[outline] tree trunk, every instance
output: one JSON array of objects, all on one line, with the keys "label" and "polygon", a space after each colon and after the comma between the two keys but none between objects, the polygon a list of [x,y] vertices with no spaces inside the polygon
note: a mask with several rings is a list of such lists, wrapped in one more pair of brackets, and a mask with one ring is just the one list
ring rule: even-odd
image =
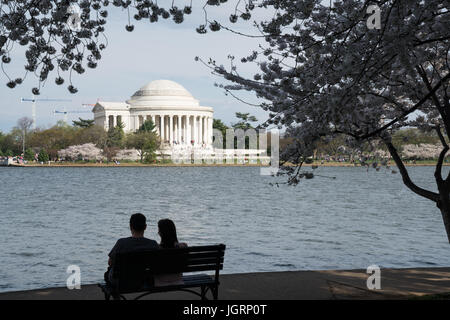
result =
[{"label": "tree trunk", "polygon": [[446,209],[440,209],[442,216],[448,239],[448,240],[450,244],[450,211],[448,210],[449,204],[447,204]]},{"label": "tree trunk", "polygon": [[448,240],[450,244],[450,206],[449,189],[446,182],[439,179],[437,179],[437,184],[439,192],[440,198],[438,202],[437,203],[437,207],[440,209],[444,224],[448,239]]},{"label": "tree trunk", "polygon": [[402,176],[404,184],[413,192],[436,203],[437,207],[440,209],[449,243],[450,243],[450,175],[445,181],[442,177],[441,172],[442,163],[445,155],[448,149],[446,147],[441,153],[435,173],[436,184],[439,192],[437,193],[421,188],[411,181],[408,172],[396,150],[392,143],[385,141],[386,145]]}]

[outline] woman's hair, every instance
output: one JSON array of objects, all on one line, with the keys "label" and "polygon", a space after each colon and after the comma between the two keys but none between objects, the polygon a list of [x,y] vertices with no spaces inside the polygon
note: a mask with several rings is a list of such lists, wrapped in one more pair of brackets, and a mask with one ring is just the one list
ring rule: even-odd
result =
[{"label": "woman's hair", "polygon": [[169,219],[161,219],[163,220],[159,220],[158,225],[159,232],[161,239],[160,247],[164,248],[174,248],[176,243],[178,243],[176,229],[175,225],[173,221]]}]

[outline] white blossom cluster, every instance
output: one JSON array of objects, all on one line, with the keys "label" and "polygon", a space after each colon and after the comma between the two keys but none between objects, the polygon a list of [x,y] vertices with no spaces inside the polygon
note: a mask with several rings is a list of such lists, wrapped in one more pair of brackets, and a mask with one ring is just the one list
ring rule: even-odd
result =
[{"label": "white blossom cluster", "polygon": [[119,151],[114,158],[118,160],[124,160],[139,161],[141,158],[139,152],[135,149],[125,149]]},{"label": "white blossom cluster", "polygon": [[378,149],[374,151],[374,156],[378,158],[385,159],[391,158],[390,157],[390,156],[389,152],[388,152],[384,150]]},{"label": "white blossom cluster", "polygon": [[401,153],[404,158],[415,159],[434,159],[438,158],[442,149],[442,146],[433,144],[407,144],[403,145],[403,149]]},{"label": "white blossom cluster", "polygon": [[71,146],[65,149],[58,151],[58,156],[63,159],[75,161],[78,160],[87,160],[91,161],[98,160],[103,160],[102,150],[97,147],[92,143],[87,143],[87,144]]},{"label": "white blossom cluster", "polygon": [[[63,159],[73,161],[81,160],[86,161],[96,161],[105,159],[103,152],[103,150],[97,147],[92,143],[87,143],[87,144],[71,146],[65,149],[58,151],[58,156]],[[116,160],[127,160],[136,161],[140,160],[139,152],[135,149],[124,149],[118,151],[114,158]]]}]

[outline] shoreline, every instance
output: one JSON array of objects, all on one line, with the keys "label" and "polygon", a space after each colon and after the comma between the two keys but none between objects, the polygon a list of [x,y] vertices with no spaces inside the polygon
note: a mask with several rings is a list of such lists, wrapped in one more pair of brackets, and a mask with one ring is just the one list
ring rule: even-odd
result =
[{"label": "shoreline", "polygon": [[[412,299],[447,293],[450,293],[450,267],[426,268],[381,268],[381,289],[371,290],[367,288],[367,280],[369,276],[364,269],[340,270],[311,270],[272,272],[261,272],[230,274],[220,275],[219,300],[309,300],[313,299],[328,300],[373,300]],[[0,300],[103,300],[103,294],[96,284],[82,285],[80,290],[70,290],[64,287],[4,292],[0,293]],[[171,300],[186,300],[196,298],[192,295],[184,292],[171,292],[148,295],[145,299],[156,300],[164,299]]]},{"label": "shoreline", "polygon": [[118,164],[110,163],[71,163],[63,164],[61,163],[57,164],[53,163],[51,164],[34,164],[16,165],[16,167],[70,167],[118,167],[116,168],[123,167],[265,167],[265,165],[255,164],[222,164],[224,165],[216,164],[152,164],[130,163],[122,163]]},{"label": "shoreline", "polygon": [[[191,164],[187,163],[181,164],[172,163],[160,164],[127,163],[116,164],[112,162],[110,163],[59,163],[41,164],[37,163],[27,164],[13,164],[5,167],[19,167],[23,168],[38,167],[53,167],[51,168],[60,167],[114,167],[269,167],[269,165],[257,164],[235,164],[231,163],[223,164]],[[310,167],[314,166],[323,167],[362,167],[360,164],[356,165],[349,163],[328,162],[323,164],[319,163],[306,164],[302,164],[302,167]],[[436,166],[436,163],[405,163],[405,167],[432,167]],[[389,163],[389,167],[397,167],[395,163]],[[450,163],[444,163],[443,166],[450,166]]]}]

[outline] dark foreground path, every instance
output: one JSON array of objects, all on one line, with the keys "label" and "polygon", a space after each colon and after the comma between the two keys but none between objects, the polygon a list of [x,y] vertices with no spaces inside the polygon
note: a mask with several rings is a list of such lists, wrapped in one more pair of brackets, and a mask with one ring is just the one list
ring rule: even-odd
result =
[{"label": "dark foreground path", "polygon": [[[368,290],[366,284],[368,276],[365,270],[337,270],[315,271],[274,272],[262,273],[230,274],[221,276],[221,284],[219,292],[219,300],[230,300],[253,299],[255,300],[276,299],[290,300],[295,299],[405,299],[415,296],[450,292],[450,267],[445,268],[420,268],[398,269],[381,269],[381,290]],[[15,292],[0,293],[0,300],[9,299],[72,299],[85,300],[104,299],[101,290],[95,285],[85,285],[79,290],[69,290],[65,288],[54,288]],[[198,299],[190,293],[177,292],[170,293],[148,295],[145,299]]]}]

